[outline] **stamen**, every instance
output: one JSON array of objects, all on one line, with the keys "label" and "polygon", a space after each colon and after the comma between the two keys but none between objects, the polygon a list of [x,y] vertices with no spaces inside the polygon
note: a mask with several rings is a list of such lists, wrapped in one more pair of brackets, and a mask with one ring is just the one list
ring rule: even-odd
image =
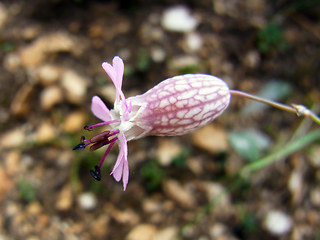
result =
[{"label": "stamen", "polygon": [[100,167],[97,166],[96,165],[94,170],[90,170],[90,174],[95,180],[100,181],[101,179],[101,174]]},{"label": "stamen", "polygon": [[115,143],[118,138],[116,137],[110,140],[110,144],[109,144],[107,149],[104,154],[99,164],[99,168],[101,168],[106,158],[106,157],[110,151],[112,147]]},{"label": "stamen", "polygon": [[81,143],[77,145],[72,148],[72,150],[84,149],[87,145],[83,143]]},{"label": "stamen", "polygon": [[117,120],[107,121],[108,122],[103,122],[89,126],[85,126],[84,129],[90,131],[95,127],[106,125],[108,125],[114,123],[122,121],[118,119]]}]

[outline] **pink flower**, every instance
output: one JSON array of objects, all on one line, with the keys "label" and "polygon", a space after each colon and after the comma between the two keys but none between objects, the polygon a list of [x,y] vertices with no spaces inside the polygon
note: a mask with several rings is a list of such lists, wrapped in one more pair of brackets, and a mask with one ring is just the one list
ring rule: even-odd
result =
[{"label": "pink flower", "polygon": [[109,110],[100,98],[95,95],[92,99],[91,109],[94,115],[103,122],[84,128],[90,130],[95,127],[105,125],[111,125],[111,130],[104,131],[89,139],[82,139],[81,143],[73,148],[75,149],[84,148],[90,145],[90,150],[95,150],[103,146],[108,145],[107,149],[103,157],[98,166],[95,166],[95,170],[90,171],[91,175],[97,180],[101,180],[100,169],[108,153],[113,145],[117,143],[119,147],[119,153],[113,169],[111,173],[117,182],[123,180],[123,187],[125,191],[129,178],[128,153],[127,142],[150,135],[163,136],[173,136],[186,134],[210,122],[222,113],[228,106],[230,99],[230,94],[229,89],[224,81],[214,76],[203,74],[187,74],[170,78],[163,81],[145,93],[141,95],[130,97],[126,99],[121,89],[124,66],[122,59],[118,57],[114,57],[112,65],[105,62],[101,65],[114,83],[116,90],[116,97],[113,110]]}]

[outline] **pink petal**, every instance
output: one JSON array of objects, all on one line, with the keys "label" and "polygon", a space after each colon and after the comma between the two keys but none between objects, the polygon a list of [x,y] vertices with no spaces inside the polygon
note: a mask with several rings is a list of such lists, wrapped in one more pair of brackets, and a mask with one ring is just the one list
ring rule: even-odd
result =
[{"label": "pink petal", "polygon": [[123,162],[123,176],[122,178],[123,182],[123,186],[125,192],[126,188],[126,187],[128,183],[129,177],[129,168],[127,159],[126,158]]},{"label": "pink petal", "polygon": [[121,180],[123,173],[123,162],[122,159],[119,166],[118,164],[118,167],[112,171],[112,174],[115,180],[118,182]]},{"label": "pink petal", "polygon": [[104,62],[102,63],[102,67],[103,67],[105,71],[113,82],[114,82],[115,77],[116,79],[116,74],[114,69],[112,65],[106,62]]},{"label": "pink petal", "polygon": [[92,99],[91,110],[92,112],[95,116],[103,121],[110,121],[111,119],[110,112],[109,110],[103,102],[98,96],[94,96]]},{"label": "pink petal", "polygon": [[116,82],[114,83],[116,87],[117,88],[121,90],[122,86],[122,80],[124,72],[124,64],[121,58],[117,56],[113,58],[113,67],[116,74],[116,78],[115,80]]},{"label": "pink petal", "polygon": [[128,182],[129,176],[129,171],[127,158],[128,154],[127,143],[124,133],[120,132],[118,136],[119,146],[119,152],[116,163],[111,173],[115,179],[116,181],[120,181],[122,177],[123,183],[124,189],[125,189]]}]

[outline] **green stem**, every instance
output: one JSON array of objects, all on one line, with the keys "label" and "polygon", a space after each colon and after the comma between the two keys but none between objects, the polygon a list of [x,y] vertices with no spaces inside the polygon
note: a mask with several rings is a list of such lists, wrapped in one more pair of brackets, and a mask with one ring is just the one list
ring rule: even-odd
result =
[{"label": "green stem", "polygon": [[260,169],[290,154],[303,148],[314,141],[320,139],[320,129],[318,129],[313,131],[293,142],[291,142],[286,145],[279,150],[267,156],[245,166],[241,169],[240,170],[240,175],[243,176],[247,176],[251,173]]},{"label": "green stem", "polygon": [[268,100],[257,96],[240,91],[236,90],[230,90],[230,94],[234,96],[238,96],[250,99],[259,102],[266,104],[284,111],[291,112],[297,114],[297,116],[303,116],[311,118],[313,121],[320,125],[320,119],[317,115],[307,108],[305,106],[293,104],[290,106],[272,101],[273,100]]}]

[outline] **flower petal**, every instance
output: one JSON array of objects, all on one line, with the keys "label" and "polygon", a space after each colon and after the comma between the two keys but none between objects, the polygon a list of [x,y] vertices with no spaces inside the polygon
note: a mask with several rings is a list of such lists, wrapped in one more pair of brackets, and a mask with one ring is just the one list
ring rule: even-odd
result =
[{"label": "flower petal", "polygon": [[120,132],[118,136],[119,146],[119,152],[116,163],[111,173],[115,179],[116,181],[120,181],[122,177],[124,190],[125,190],[128,182],[129,176],[129,170],[127,158],[128,154],[127,143],[127,141],[123,132]]},{"label": "flower petal", "polygon": [[109,109],[107,107],[103,102],[98,96],[94,96],[92,99],[91,110],[92,112],[95,116],[103,121],[109,121],[112,119],[110,113]]},{"label": "flower petal", "polygon": [[123,182],[123,186],[125,192],[126,188],[126,187],[128,183],[129,177],[129,168],[127,159],[124,159],[123,164],[123,176],[122,178]]}]

